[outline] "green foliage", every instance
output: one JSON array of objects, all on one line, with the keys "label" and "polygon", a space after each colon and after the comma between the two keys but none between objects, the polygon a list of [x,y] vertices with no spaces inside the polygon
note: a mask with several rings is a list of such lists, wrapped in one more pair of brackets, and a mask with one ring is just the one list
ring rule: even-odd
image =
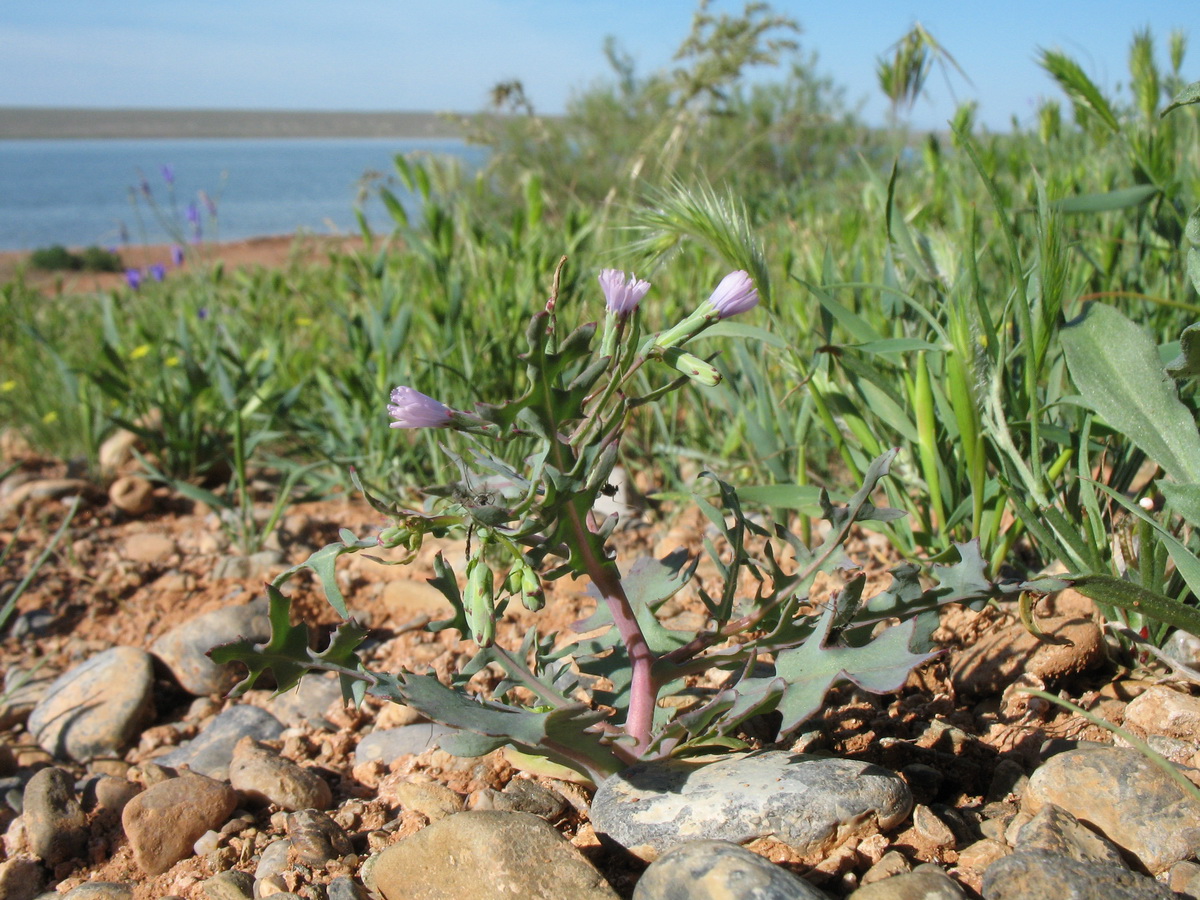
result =
[{"label": "green foliage", "polygon": [[30,253],[29,263],[33,268],[49,271],[77,271],[114,272],[122,271],[123,265],[120,257],[117,253],[94,246],[90,246],[78,253],[70,251],[61,245],[53,245],[49,247],[35,249]]}]

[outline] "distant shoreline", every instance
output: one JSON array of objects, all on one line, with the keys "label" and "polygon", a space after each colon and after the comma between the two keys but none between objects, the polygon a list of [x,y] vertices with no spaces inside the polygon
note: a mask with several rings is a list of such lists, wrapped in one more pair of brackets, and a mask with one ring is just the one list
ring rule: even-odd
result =
[{"label": "distant shoreline", "polygon": [[452,139],[464,137],[459,114],[427,112],[381,112],[260,110],[0,107],[0,140],[72,139],[85,140],[124,139],[251,138],[431,138]]}]

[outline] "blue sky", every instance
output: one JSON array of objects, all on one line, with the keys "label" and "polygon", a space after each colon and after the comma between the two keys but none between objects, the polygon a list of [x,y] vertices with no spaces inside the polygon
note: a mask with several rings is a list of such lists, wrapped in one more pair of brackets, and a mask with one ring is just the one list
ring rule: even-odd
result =
[{"label": "blue sky", "polygon": [[[614,35],[644,73],[669,64],[672,52],[688,30],[695,4],[689,0],[208,0],[11,0],[0,5],[0,105],[476,111],[485,105],[489,87],[501,80],[520,79],[539,112],[561,112],[570,94],[609,73],[601,50],[606,35]],[[1111,90],[1126,80],[1128,44],[1135,28],[1149,26],[1156,36],[1164,66],[1168,31],[1200,25],[1197,0],[1009,0],[1003,4],[950,0],[885,0],[818,4],[779,0],[772,7],[800,21],[802,48],[819,54],[818,68],[841,85],[869,122],[882,122],[886,107],[874,79],[875,59],[919,20],[957,60],[972,82],[954,76],[950,88],[936,71],[910,119],[916,127],[942,127],[958,100],[977,99],[980,121],[992,129],[1006,129],[1013,115],[1028,124],[1039,99],[1059,94],[1033,61],[1038,47],[1065,49],[1104,87]],[[1200,80],[1200,45],[1183,64],[1185,80]],[[744,3],[714,0],[715,11],[739,11]]]}]

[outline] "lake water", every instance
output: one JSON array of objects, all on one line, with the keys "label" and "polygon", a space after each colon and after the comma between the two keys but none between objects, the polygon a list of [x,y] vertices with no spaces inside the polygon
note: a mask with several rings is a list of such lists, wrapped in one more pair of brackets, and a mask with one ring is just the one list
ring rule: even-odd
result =
[{"label": "lake water", "polygon": [[[357,232],[354,206],[361,205],[373,229],[389,231],[392,221],[372,191],[363,189],[373,175],[387,177],[394,172],[392,161],[396,154],[422,153],[455,155],[472,167],[485,161],[487,150],[451,139],[351,139],[21,140],[0,141],[0,250],[27,250],[50,245],[118,247],[121,243],[165,243],[174,241],[176,231],[191,239],[196,226],[188,219],[192,203],[205,240],[228,240],[305,231],[317,234]],[[174,225],[165,229],[147,202],[142,181],[160,210]],[[213,218],[200,191],[214,202],[216,214]],[[397,184],[396,193],[411,203]]]}]

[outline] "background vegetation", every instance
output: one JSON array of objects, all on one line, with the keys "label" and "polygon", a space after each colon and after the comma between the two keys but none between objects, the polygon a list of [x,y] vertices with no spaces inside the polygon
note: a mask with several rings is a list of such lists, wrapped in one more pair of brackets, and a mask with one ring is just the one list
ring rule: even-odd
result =
[{"label": "background vegetation", "polygon": [[[252,464],[322,492],[348,488],[350,466],[376,491],[394,493],[454,475],[435,433],[390,430],[384,404],[392,386],[405,383],[458,408],[508,397],[520,387],[523,322],[545,300],[558,259],[567,256],[559,308],[566,325],[602,315],[596,276],[602,266],[633,270],[654,284],[642,313],[647,329],[667,328],[735,267],[754,273],[764,304],[725,335],[740,338],[716,360],[726,379],[641,422],[626,466],[669,491],[701,466],[749,488],[741,495],[805,517],[817,512],[816,491],[858,485],[870,460],[891,446],[902,448],[889,501],[912,515],[883,527],[900,551],[932,559],[952,553],[955,543],[976,539],[993,572],[1033,572],[1054,564],[1120,581],[1144,600],[1190,607],[1200,582],[1192,530],[1199,518],[1200,462],[1174,465],[1150,436],[1165,421],[1153,409],[1133,410],[1130,422],[1102,401],[1118,381],[1129,380],[1128,407],[1156,383],[1172,422],[1196,435],[1192,369],[1178,368],[1180,392],[1160,366],[1179,355],[1181,334],[1197,319],[1200,227],[1188,220],[1200,197],[1198,108],[1187,104],[1162,114],[1185,88],[1183,36],[1132,36],[1127,92],[1107,97],[1069,56],[1044,50],[1040,62],[1062,98],[1042,105],[1034,128],[993,135],[976,127],[969,102],[942,133],[910,134],[903,117],[931,69],[954,61],[925,31],[914,31],[880,56],[879,84],[893,102],[894,128],[867,130],[797,45],[798,27],[760,3],[738,16],[713,16],[702,6],[671,70],[641,75],[615,43],[607,46],[613,78],[578,93],[564,118],[539,117],[517,82],[495,87],[495,110],[466,125],[492,152],[487,169],[467,174],[451,160],[398,158],[392,187],[382,189],[396,226],[390,234],[365,232],[362,251],[332,255],[327,264],[248,272],[206,271],[111,294],[47,299],[18,279],[0,288],[0,420],[18,427],[40,451],[95,466],[99,442],[116,427],[139,431],[163,475],[220,489]],[[1155,365],[1099,369],[1116,341],[1153,347]],[[753,67],[783,62],[788,75],[772,84],[746,80]],[[1131,598],[1098,581],[1101,600],[1133,609]],[[411,215],[397,199],[402,188],[422,199]],[[1088,304],[1117,314],[1099,323]]]}]

